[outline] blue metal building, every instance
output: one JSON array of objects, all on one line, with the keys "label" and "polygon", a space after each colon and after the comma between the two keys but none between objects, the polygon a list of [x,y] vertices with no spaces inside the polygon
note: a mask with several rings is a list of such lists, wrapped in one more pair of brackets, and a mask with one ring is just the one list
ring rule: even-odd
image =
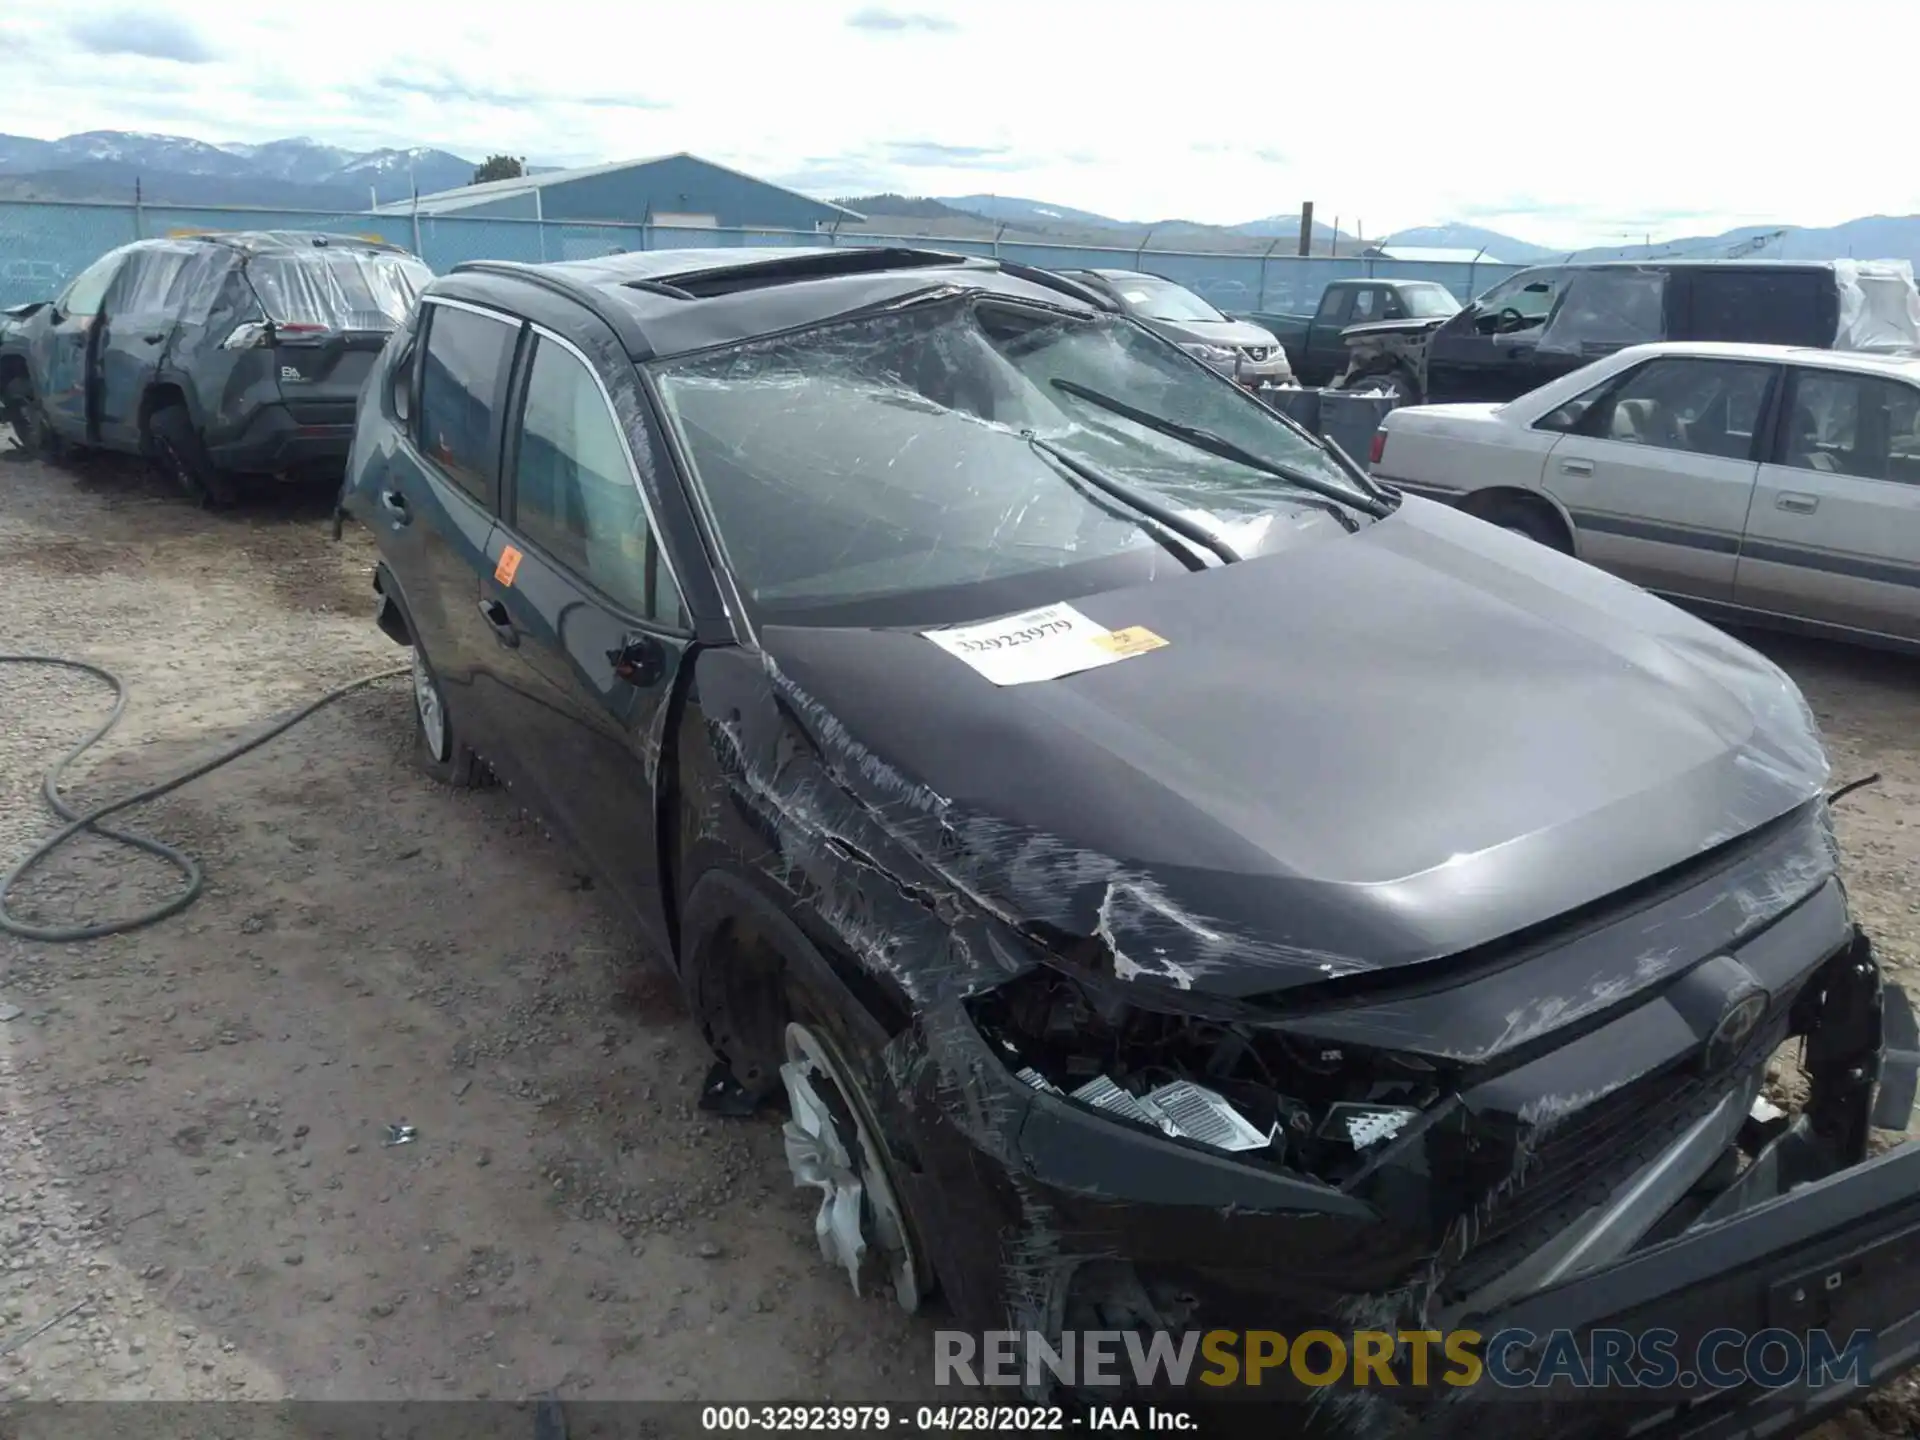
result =
[{"label": "blue metal building", "polygon": [[852,210],[781,187],[686,153],[549,172],[474,185],[381,206],[375,213],[410,214],[417,205],[420,216],[622,223],[692,228],[821,230],[839,221],[864,218]]}]

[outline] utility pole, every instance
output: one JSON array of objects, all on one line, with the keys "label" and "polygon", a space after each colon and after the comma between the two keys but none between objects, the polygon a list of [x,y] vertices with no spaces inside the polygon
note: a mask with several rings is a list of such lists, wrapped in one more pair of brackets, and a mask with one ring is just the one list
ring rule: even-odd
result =
[{"label": "utility pole", "polygon": [[1314,203],[1310,200],[1303,203],[1301,211],[1298,244],[1298,256],[1309,257],[1311,253],[1314,207]]}]

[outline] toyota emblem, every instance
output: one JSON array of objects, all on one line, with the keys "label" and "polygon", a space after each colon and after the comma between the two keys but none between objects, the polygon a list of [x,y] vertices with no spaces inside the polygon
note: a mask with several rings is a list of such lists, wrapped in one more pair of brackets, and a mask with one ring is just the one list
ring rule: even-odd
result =
[{"label": "toyota emblem", "polygon": [[1748,990],[1732,999],[1718,1021],[1708,1040],[1704,1056],[1705,1066],[1710,1072],[1721,1069],[1734,1059],[1753,1035],[1767,1012],[1769,999],[1765,990]]}]

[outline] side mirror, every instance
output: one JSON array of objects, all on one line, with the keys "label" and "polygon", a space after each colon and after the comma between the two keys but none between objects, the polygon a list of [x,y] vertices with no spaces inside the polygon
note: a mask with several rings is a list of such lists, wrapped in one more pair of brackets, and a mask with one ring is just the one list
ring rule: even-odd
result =
[{"label": "side mirror", "polygon": [[665,649],[658,640],[650,636],[631,636],[616,650],[609,652],[608,657],[615,675],[630,684],[643,688],[653,685],[664,677],[666,670],[666,658]]}]

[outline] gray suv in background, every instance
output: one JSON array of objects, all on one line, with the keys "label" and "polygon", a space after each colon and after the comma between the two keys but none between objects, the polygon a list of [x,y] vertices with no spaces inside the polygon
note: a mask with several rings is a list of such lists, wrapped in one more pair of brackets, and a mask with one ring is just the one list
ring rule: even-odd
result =
[{"label": "gray suv in background", "polygon": [[1166,278],[1144,272],[1116,269],[1070,269],[1057,272],[1113,301],[1125,313],[1248,389],[1295,384],[1291,366],[1278,339],[1260,326],[1228,317],[1195,293]]},{"label": "gray suv in background", "polygon": [[234,500],[240,476],[338,476],[350,451],[358,391],[373,361],[432,274],[426,265],[398,247],[353,236],[298,232],[248,232],[146,240],[119,247],[94,262],[51,300],[12,308],[0,328],[0,414],[28,449],[48,453],[77,447],[146,455],[192,496],[210,505]]}]

